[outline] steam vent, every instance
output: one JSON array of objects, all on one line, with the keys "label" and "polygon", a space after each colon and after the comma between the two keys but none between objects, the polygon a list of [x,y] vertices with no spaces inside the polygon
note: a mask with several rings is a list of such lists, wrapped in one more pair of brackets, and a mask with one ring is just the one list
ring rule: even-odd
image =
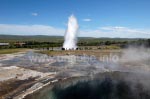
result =
[{"label": "steam vent", "polygon": [[79,28],[78,23],[76,17],[73,15],[72,15],[69,17],[67,30],[64,37],[65,40],[63,46],[62,50],[77,50],[78,49],[76,43],[77,45],[77,38],[78,26]]}]

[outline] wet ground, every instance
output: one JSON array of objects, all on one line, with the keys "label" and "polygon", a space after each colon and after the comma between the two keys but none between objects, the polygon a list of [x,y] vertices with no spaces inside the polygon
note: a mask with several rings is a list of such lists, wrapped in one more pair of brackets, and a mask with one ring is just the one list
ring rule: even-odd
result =
[{"label": "wet ground", "polygon": [[[34,72],[35,76],[33,77],[36,77],[40,80],[35,82],[37,82],[43,83],[39,85],[41,85],[54,80],[59,80],[58,85],[62,78],[70,78],[69,82],[68,83],[68,79],[64,81],[64,85],[60,85],[63,86],[70,85],[72,86],[68,88],[69,87],[55,89],[51,89],[57,86],[57,82],[54,87],[50,86],[49,87],[47,91],[47,89],[43,89],[37,92],[41,92],[43,94],[39,94],[41,98],[34,98],[36,97],[33,93],[31,97],[30,94],[27,99],[73,99],[69,94],[73,94],[72,96],[75,94],[67,92],[71,92],[67,90],[74,90],[78,85],[78,83],[74,84],[76,85],[71,85],[74,81],[74,77],[77,77],[76,82],[80,81],[80,77],[82,78],[83,76],[83,80],[84,80],[86,76],[89,80],[84,83],[89,84],[89,82],[93,84],[93,76],[95,79],[95,75],[99,77],[100,77],[100,85],[104,82],[105,82],[105,78],[109,78],[111,82],[107,82],[110,83],[115,89],[117,85],[123,81],[123,85],[127,81],[127,84],[132,79],[137,78],[136,77],[135,74],[139,74],[138,78],[143,78],[142,82],[142,83],[138,83],[143,86],[143,82],[144,80],[149,86],[150,82],[148,80],[150,76],[146,76],[144,75],[149,75],[150,69],[150,59],[148,55],[146,58],[139,58],[139,61],[130,59],[125,61],[122,57],[118,56],[120,60],[118,61],[107,61],[100,60],[97,57],[88,55],[73,55],[69,54],[61,55],[62,56],[56,55],[54,56],[38,53],[31,51],[23,53],[6,55],[1,56],[0,64],[0,68],[9,69],[5,71],[8,72],[12,66],[16,67],[22,70],[23,74],[27,73],[24,71],[30,71]],[[149,97],[149,89],[146,89],[146,94],[144,90],[144,96],[142,97]],[[9,73],[7,74],[14,75],[14,74],[20,76],[16,78],[18,80],[21,75],[18,73],[16,74],[17,70],[15,73]],[[49,92],[54,94],[56,98],[49,98],[53,96],[48,96],[46,95],[50,93]],[[90,97],[97,95],[89,92],[87,93],[82,93],[83,95],[86,94],[90,94]],[[101,90],[101,86],[100,89],[89,89],[81,88],[81,90]],[[114,96],[110,95],[111,97],[112,98],[108,97],[102,98],[105,99],[113,99]],[[94,99],[100,99],[104,96],[100,95],[99,98],[91,98]],[[118,97],[114,99],[129,99],[131,98],[120,98]],[[81,86],[88,87],[90,87],[88,85],[84,85],[82,82]],[[110,94],[117,94],[112,91],[108,93]],[[53,74],[52,79],[49,79],[51,74],[52,73]],[[30,78],[30,74],[29,76],[28,72],[26,78]],[[134,88],[136,86],[129,86],[127,85],[128,88],[132,87]],[[79,96],[75,98],[80,99],[80,94],[78,94]],[[42,78],[38,78],[39,73]],[[82,99],[88,99],[87,97],[83,97]],[[127,56],[127,60],[130,57],[126,55],[125,59]],[[94,87],[100,86],[99,85],[98,83],[98,85],[94,85]],[[58,94],[65,94],[63,95],[65,96],[61,96]],[[128,75],[130,80],[125,80],[128,78]],[[148,98],[140,98],[143,99],[150,99]],[[0,76],[3,76],[4,72],[3,74],[0,74]],[[113,89],[109,89],[108,87],[108,90],[115,90]],[[44,94],[46,97],[42,98]],[[139,99],[133,97],[132,99]],[[117,76],[118,78],[113,78]],[[122,91],[123,89],[124,91],[124,85],[123,87]],[[101,77],[104,77],[103,80]],[[66,97],[70,97],[71,98],[66,98]],[[43,74],[45,76],[42,77]],[[80,88],[78,89],[76,90],[80,90]],[[118,72],[120,73],[115,73]],[[121,78],[123,79],[118,79]],[[118,84],[115,83],[117,82]],[[116,89],[119,90],[121,89]],[[130,90],[133,91],[135,90]],[[138,92],[141,93],[143,92]],[[62,97],[64,98],[59,98]]]}]

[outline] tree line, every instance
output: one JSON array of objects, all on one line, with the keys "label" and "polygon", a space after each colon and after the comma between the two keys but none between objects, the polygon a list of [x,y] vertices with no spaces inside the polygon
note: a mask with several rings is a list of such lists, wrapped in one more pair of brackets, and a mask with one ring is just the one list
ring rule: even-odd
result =
[{"label": "tree line", "polygon": [[[79,40],[77,45],[80,46],[105,46],[114,45],[118,46],[122,48],[125,48],[131,46],[141,46],[150,47],[150,39],[139,39],[137,40],[121,40],[123,41],[119,40],[89,40],[91,41],[86,40],[82,41],[84,40]],[[10,42],[8,46],[0,46],[0,49],[4,49],[19,48],[43,48],[62,47],[63,43],[63,41],[58,42],[57,40],[57,42],[53,41],[54,42],[50,41],[52,42],[43,42],[39,41],[41,42],[35,41],[15,41],[17,42],[13,41],[15,42]]]}]

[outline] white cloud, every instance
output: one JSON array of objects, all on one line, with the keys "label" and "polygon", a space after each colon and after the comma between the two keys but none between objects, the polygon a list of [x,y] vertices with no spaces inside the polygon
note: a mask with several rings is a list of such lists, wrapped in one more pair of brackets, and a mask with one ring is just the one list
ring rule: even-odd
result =
[{"label": "white cloud", "polygon": [[85,18],[85,19],[82,20],[88,22],[92,21],[93,20],[89,18]]},{"label": "white cloud", "polygon": [[121,32],[131,33],[144,34],[150,35],[150,31],[148,31],[137,29],[133,29],[125,27],[116,26],[114,27],[110,26],[108,27],[101,27],[100,29],[108,31],[118,32],[122,33]]},{"label": "white cloud", "polygon": [[0,34],[7,34],[22,35],[64,35],[65,30],[64,29],[56,28],[51,26],[43,25],[19,25],[5,24],[0,24]]},{"label": "white cloud", "polygon": [[116,27],[110,26],[106,27],[102,27],[99,29],[106,30],[112,30],[110,31],[119,30],[126,29],[126,27],[114,26]]},{"label": "white cloud", "polygon": [[[86,28],[86,30],[80,29],[79,32],[79,36],[90,37],[112,37],[129,38],[150,38],[150,30],[134,29],[129,28],[125,27],[116,26],[112,27],[114,26],[110,26],[108,27],[101,27],[97,29],[92,30],[91,28],[91,30],[87,30]],[[54,35],[63,36],[65,33],[65,29],[61,28],[57,28],[52,26],[42,25],[23,25],[7,24],[0,24],[0,34],[5,34],[22,35]]]},{"label": "white cloud", "polygon": [[32,12],[34,13],[31,13],[32,16],[38,16],[38,13]]},{"label": "white cloud", "polygon": [[112,27],[114,26],[110,26],[108,27],[103,27],[93,30],[84,30],[80,31],[80,35],[83,36],[87,36],[91,37],[89,36],[96,37],[111,37],[115,38],[113,37],[128,38],[150,38],[150,30],[145,30],[133,29],[125,27],[116,26]]}]

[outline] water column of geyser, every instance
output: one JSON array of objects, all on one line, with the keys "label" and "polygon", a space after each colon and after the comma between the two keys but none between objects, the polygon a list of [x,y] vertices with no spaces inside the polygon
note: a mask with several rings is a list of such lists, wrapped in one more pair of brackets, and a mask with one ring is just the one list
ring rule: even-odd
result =
[{"label": "water column of geyser", "polygon": [[73,15],[72,14],[69,18],[68,23],[68,27],[64,37],[65,41],[64,40],[63,48],[61,49],[66,50],[76,50],[77,48],[77,44],[76,46],[77,40],[77,36],[78,26],[79,28],[78,23],[76,17]]}]

